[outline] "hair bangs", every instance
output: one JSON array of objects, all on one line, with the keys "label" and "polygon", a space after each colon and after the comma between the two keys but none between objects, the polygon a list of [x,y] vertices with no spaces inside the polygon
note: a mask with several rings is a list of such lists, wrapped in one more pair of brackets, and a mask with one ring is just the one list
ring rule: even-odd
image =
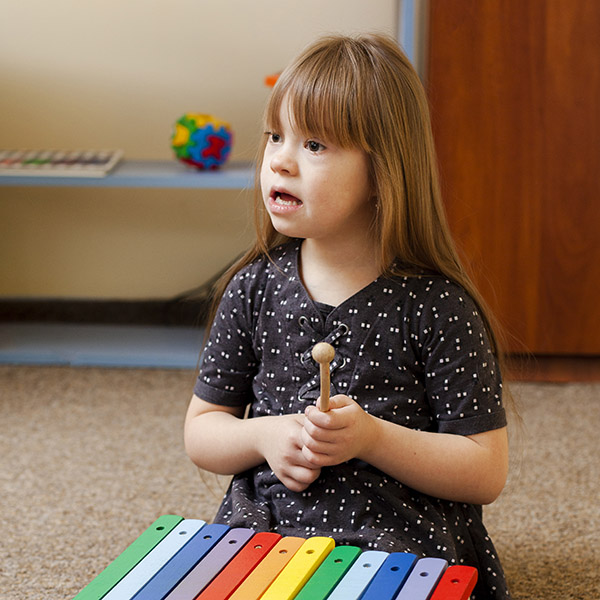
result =
[{"label": "hair bangs", "polygon": [[343,48],[324,48],[322,52],[305,58],[301,57],[281,74],[274,88],[266,110],[266,123],[269,128],[277,129],[281,128],[280,117],[281,108],[287,108],[292,126],[298,131],[344,148],[358,147],[368,150],[363,120],[364,111],[360,97],[361,78],[355,69],[347,66],[356,67],[352,58]]}]

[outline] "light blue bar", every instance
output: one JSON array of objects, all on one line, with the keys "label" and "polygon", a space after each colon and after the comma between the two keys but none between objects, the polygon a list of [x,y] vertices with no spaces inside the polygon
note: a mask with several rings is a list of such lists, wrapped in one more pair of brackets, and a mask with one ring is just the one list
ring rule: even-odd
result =
[{"label": "light blue bar", "polygon": [[206,556],[210,556],[211,552],[230,528],[224,524],[211,524],[206,526],[197,534],[182,548],[175,553],[130,600],[160,600],[166,597],[177,584]]},{"label": "light blue bar", "polygon": [[327,600],[360,600],[364,591],[388,556],[389,552],[381,551],[372,550],[363,552],[353,564],[335,588]]},{"label": "light blue bar", "polygon": [[143,559],[105,596],[103,600],[124,600],[132,598],[138,592],[168,563],[171,558],[197,536],[206,523],[201,520],[186,519],[177,526]]}]

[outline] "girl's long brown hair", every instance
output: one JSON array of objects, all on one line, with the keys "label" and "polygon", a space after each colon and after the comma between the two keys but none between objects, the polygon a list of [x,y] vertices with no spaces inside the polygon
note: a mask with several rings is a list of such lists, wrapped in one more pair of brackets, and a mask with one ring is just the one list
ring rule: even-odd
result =
[{"label": "girl's long brown hair", "polygon": [[[292,123],[300,131],[346,148],[361,148],[368,156],[377,205],[374,227],[379,246],[377,251],[381,276],[414,275],[424,271],[435,271],[462,286],[474,300],[483,319],[492,347],[498,358],[500,354],[497,326],[491,313],[461,263],[448,226],[441,197],[437,163],[426,95],[418,75],[395,41],[385,36],[375,34],[356,37],[340,36],[325,37],[310,46],[280,75],[267,104],[264,121],[267,129],[279,130],[279,111],[284,102],[288,103]],[[288,239],[275,230],[264,207],[258,183],[266,138],[259,149],[254,207],[256,234],[256,242],[222,277],[215,288],[211,322],[222,294],[232,277],[242,268]]]}]

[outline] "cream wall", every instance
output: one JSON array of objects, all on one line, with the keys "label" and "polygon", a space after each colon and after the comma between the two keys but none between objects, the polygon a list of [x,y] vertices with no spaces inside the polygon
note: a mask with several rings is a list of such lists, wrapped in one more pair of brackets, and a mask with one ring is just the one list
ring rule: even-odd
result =
[{"label": "cream wall", "polygon": [[[263,82],[266,75],[279,71],[294,55],[317,36],[333,32],[382,31],[396,36],[398,17],[397,0],[50,0],[0,0],[0,148],[123,148],[127,158],[170,159],[169,139],[173,122],[185,112],[207,112],[230,122],[235,134],[232,160],[251,160],[260,131],[260,117],[268,92]],[[248,207],[249,193],[237,191],[55,188],[0,188],[0,297],[165,298],[197,286],[247,246],[252,236]]]}]

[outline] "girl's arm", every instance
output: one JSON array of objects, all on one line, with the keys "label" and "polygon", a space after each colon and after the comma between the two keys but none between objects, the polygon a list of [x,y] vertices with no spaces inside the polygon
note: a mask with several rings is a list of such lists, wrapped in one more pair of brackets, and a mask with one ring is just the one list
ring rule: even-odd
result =
[{"label": "girl's arm", "polygon": [[266,461],[282,483],[292,491],[303,491],[320,475],[320,467],[310,463],[303,455],[301,438],[304,420],[304,415],[267,416],[249,419],[244,419],[244,407],[230,407],[213,404],[203,400],[194,395],[191,401],[186,415],[184,431],[184,440],[187,453],[193,462],[199,467],[209,471],[221,474],[236,474],[255,467]]},{"label": "girl's arm", "polygon": [[495,500],[505,485],[508,468],[508,447],[506,427],[468,436],[418,431],[369,415],[355,402],[347,396],[339,395],[330,399],[330,411],[322,412],[313,406],[308,408],[303,432],[304,456],[313,464],[320,467],[331,466],[355,458],[363,460],[403,483],[421,492],[429,495],[454,501],[478,504],[488,504]]}]

